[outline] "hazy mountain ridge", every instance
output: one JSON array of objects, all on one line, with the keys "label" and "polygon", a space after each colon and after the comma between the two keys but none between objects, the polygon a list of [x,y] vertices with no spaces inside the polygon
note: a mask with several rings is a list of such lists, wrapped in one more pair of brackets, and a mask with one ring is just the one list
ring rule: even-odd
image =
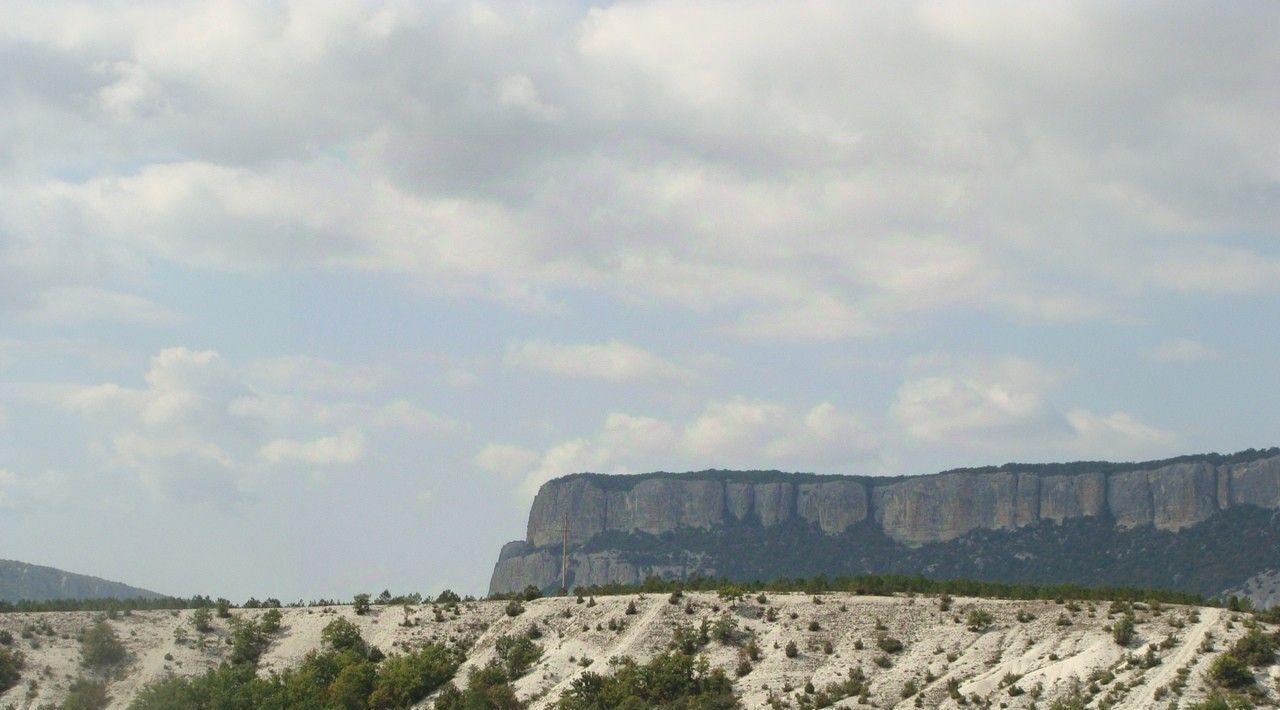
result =
[{"label": "hazy mountain ridge", "polygon": [[0,560],[0,601],[8,602],[27,601],[43,601],[57,599],[134,598],[160,598],[161,594],[121,583],[86,575],[76,574],[50,567],[9,560]]},{"label": "hazy mountain ridge", "polygon": [[[1193,549],[1221,548],[1232,556],[1232,572],[1190,582],[1174,565],[1156,565],[1140,583],[1212,594],[1242,583],[1253,574],[1280,566],[1280,535],[1271,512],[1280,509],[1280,449],[1225,455],[1212,454],[1133,464],[1091,462],[959,470],[923,476],[888,478],[721,471],[634,476],[571,475],[544,484],[532,503],[526,539],[504,545],[491,582],[492,592],[559,585],[561,526],[569,523],[570,586],[638,581],[651,574],[668,577],[721,574],[763,579],[798,573],[796,562],[821,553],[822,566],[803,565],[803,574],[910,573],[1043,582],[1054,559],[1069,555],[1084,578],[1054,578],[1087,584],[1127,584],[1128,565],[1143,554],[1179,557]],[[1218,537],[1252,535],[1255,544],[1241,547]],[[1028,561],[1025,570],[1001,548],[1006,542]],[[1129,555],[1128,560],[1094,543],[1103,541]]]}]

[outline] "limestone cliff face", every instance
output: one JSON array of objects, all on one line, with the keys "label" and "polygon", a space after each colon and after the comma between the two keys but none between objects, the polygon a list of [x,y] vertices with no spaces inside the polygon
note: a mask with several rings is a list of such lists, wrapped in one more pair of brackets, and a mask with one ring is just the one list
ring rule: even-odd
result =
[{"label": "limestone cliff face", "polygon": [[605,531],[659,535],[684,529],[711,530],[727,525],[755,525],[764,528],[799,523],[835,537],[863,524],[875,525],[889,539],[908,546],[950,541],[977,530],[1013,530],[1046,522],[1056,523],[1093,516],[1108,516],[1124,530],[1145,526],[1174,531],[1202,522],[1220,512],[1242,504],[1280,510],[1280,456],[1272,449],[1267,456],[1236,463],[1215,463],[1214,457],[1185,457],[1163,464],[1124,466],[1099,464],[1096,472],[1077,464],[1060,473],[1052,466],[1007,467],[888,479],[761,472],[712,472],[629,476],[574,475],[548,482],[540,489],[531,507],[526,539],[503,548],[490,589],[497,592],[558,582],[562,529],[567,523],[573,585],[638,580],[650,574],[709,574],[715,560],[666,559],[638,564],[614,551],[580,551]]}]

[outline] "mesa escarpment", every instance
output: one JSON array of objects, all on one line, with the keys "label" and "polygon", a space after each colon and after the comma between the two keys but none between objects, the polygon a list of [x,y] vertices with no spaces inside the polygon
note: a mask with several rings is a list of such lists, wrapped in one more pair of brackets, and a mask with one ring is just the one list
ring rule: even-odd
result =
[{"label": "mesa escarpment", "polygon": [[[649,575],[671,576],[724,573],[724,561],[714,548],[686,550],[679,554],[647,555],[646,541],[674,538],[709,539],[726,530],[748,530],[768,536],[769,531],[797,530],[848,541],[851,549],[885,541],[905,549],[959,542],[982,531],[1015,533],[1085,521],[1105,521],[1119,531],[1144,530],[1176,534],[1241,508],[1280,509],[1280,449],[1223,456],[1209,455],[1138,464],[1007,465],[999,468],[962,470],[924,476],[889,478],[727,471],[629,476],[574,474],[544,484],[533,501],[525,539],[504,546],[492,580],[491,591],[502,592],[527,586],[559,586],[561,527],[568,525],[571,582],[582,585],[638,581]],[[880,571],[870,559],[867,572]]]}]

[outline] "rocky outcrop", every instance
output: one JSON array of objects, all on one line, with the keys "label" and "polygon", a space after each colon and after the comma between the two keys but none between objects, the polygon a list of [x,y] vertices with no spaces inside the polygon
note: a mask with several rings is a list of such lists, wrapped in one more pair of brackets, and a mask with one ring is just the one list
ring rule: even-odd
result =
[{"label": "rocky outcrop", "polygon": [[[910,546],[951,541],[979,530],[999,531],[1106,515],[1122,530],[1147,526],[1174,532],[1207,520],[1221,511],[1244,505],[1280,510],[1280,450],[1254,455],[1187,457],[1153,464],[1115,465],[1012,466],[889,479],[766,472],[711,471],[685,474],[650,474],[630,477],[579,474],[551,481],[540,489],[531,508],[526,540],[504,548],[493,578],[492,591],[505,591],[533,583],[546,586],[559,577],[559,547],[567,524],[570,548],[581,548],[606,531],[659,536],[681,530],[715,530],[727,525],[748,525],[766,528],[802,524],[834,537],[871,524],[892,541]],[[685,574],[714,567],[705,561],[671,560],[636,565],[625,556],[579,551],[569,564],[575,580],[636,581],[648,574]]]}]

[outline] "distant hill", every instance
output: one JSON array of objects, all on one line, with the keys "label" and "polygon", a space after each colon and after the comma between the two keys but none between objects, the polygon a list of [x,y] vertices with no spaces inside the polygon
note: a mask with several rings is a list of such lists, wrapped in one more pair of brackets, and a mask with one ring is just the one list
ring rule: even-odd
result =
[{"label": "distant hill", "polygon": [[158,598],[164,596],[155,592],[95,577],[66,572],[58,569],[9,560],[0,560],[0,601],[13,602],[24,600],[41,601],[56,599],[133,598]]}]

